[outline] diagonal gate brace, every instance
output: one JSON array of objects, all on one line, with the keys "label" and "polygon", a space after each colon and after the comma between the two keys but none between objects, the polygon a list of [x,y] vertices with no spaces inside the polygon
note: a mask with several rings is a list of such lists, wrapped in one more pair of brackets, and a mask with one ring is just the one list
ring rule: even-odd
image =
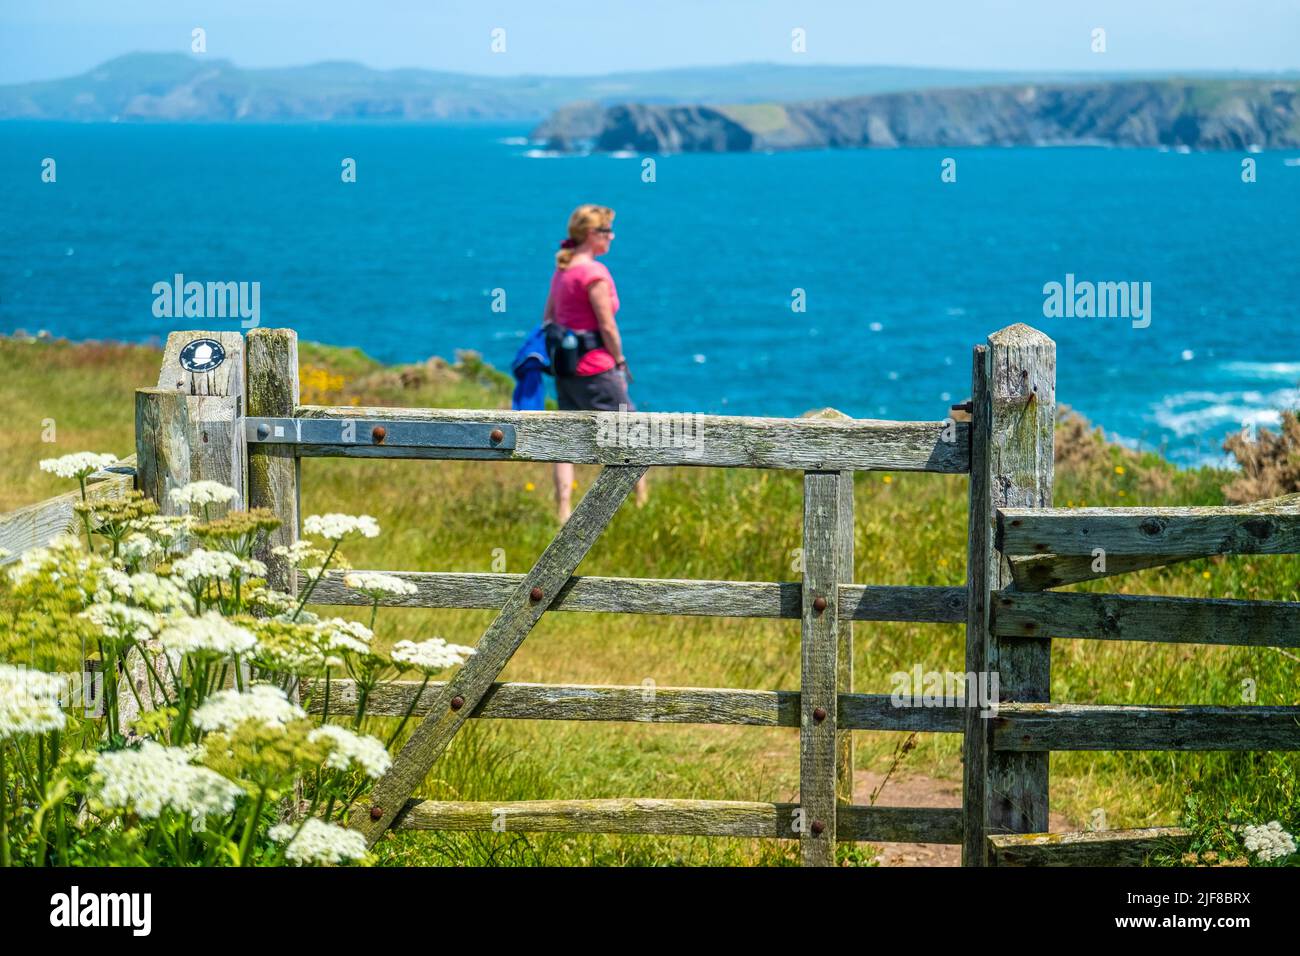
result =
[{"label": "diagonal gate brace", "polygon": [[477,644],[476,652],[434,697],[427,715],[398,755],[388,773],[375,784],[369,813],[354,814],[350,824],[373,846],[426,777],[432,767],[498,677],[561,588],[571,576],[647,468],[643,466],[606,466],[548,547],[515,590]]}]

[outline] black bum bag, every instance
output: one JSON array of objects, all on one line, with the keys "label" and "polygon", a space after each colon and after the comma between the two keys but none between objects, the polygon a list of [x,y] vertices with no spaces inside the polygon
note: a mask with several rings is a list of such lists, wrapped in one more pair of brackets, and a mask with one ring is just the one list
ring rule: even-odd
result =
[{"label": "black bum bag", "polygon": [[604,346],[598,332],[594,330],[580,331],[552,322],[545,325],[545,344],[551,374],[557,376],[572,376],[577,374],[577,366],[582,357],[593,350]]}]

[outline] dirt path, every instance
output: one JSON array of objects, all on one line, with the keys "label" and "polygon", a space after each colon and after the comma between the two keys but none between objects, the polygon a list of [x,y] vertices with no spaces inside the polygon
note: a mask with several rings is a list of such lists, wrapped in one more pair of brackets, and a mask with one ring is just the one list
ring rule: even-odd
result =
[{"label": "dirt path", "polygon": [[[895,774],[877,796],[875,803],[880,806],[950,807],[959,808],[961,804],[961,782],[916,775],[902,776]],[[888,843],[872,843],[881,867],[936,866],[960,866],[961,848],[956,845]],[[854,774],[854,804],[867,804],[883,778],[883,774],[862,770]],[[1053,831],[1070,829],[1065,818],[1057,813],[1050,813],[1049,825]]]}]

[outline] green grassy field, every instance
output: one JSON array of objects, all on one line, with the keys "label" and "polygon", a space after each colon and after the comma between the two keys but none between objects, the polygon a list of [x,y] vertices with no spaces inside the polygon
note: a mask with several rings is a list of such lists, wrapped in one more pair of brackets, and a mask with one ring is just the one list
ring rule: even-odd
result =
[{"label": "green grassy field", "polygon": [[[634,796],[788,801],[798,798],[798,738],[795,729],[473,720],[427,779],[423,794],[436,799],[497,800]],[[341,511],[374,515],[385,533],[348,550],[355,568],[488,571],[502,554],[509,572],[526,571],[556,532],[549,466],[520,463],[311,460],[303,462],[302,513]],[[648,505],[624,507],[582,565],[581,574],[796,581],[791,552],[801,544],[801,481],[798,473],[680,468],[653,470]],[[507,680],[798,689],[799,622],[556,613],[544,618],[502,676]],[[160,352],[143,346],[0,340],[0,394],[8,411],[0,481],[0,512],[71,489],[37,469],[38,459],[76,451],[133,453],[133,388],[156,383]],[[1078,753],[1052,755],[1051,807],[1075,827],[1086,828],[1100,809],[1109,828],[1179,823],[1189,791],[1212,813],[1239,813],[1249,823],[1272,819],[1297,804],[1295,754]],[[1242,680],[1255,680],[1259,704],[1300,704],[1300,656],[1277,650],[1060,640],[1053,642],[1053,700],[1097,703],[1240,704]],[[881,584],[963,585],[965,577],[966,480],[960,476],[860,473],[856,482],[856,582]],[[421,833],[389,835],[378,846],[385,863],[610,864],[787,864],[796,861],[794,844],[732,839]],[[504,377],[474,359],[387,368],[354,350],[301,347],[303,403],[507,408],[510,389]],[[1070,447],[1059,450],[1055,499],[1059,505],[1220,504],[1228,472],[1177,470],[1155,455],[1134,455],[1077,428]],[[1300,558],[1213,558],[1096,583],[1091,589],[1179,595],[1299,600]],[[888,693],[891,672],[913,668],[964,671],[962,626],[862,622],[856,626],[856,690]],[[493,616],[490,611],[381,611],[378,628],[382,642],[438,636],[472,645]],[[920,734],[895,773],[960,779],[960,738]],[[857,768],[880,773],[890,766],[900,734],[858,733]],[[870,862],[866,848],[844,848],[846,862]],[[579,496],[594,476],[595,468],[578,467]],[[58,441],[42,442],[52,418]]]}]

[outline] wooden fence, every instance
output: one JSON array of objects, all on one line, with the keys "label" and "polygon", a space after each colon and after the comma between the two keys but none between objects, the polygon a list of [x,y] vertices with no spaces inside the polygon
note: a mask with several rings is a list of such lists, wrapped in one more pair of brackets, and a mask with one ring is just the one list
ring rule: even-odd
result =
[{"label": "wooden fence", "polygon": [[[1300,603],[1057,592],[1051,588],[1212,554],[1300,553],[1300,496],[1227,508],[1052,508],[1055,344],[1038,330],[1015,324],[974,349],[969,421],[902,422],[695,416],[690,444],[647,441],[666,416],[636,416],[649,430],[614,434],[601,413],[300,406],[296,337],[290,330],[173,333],[158,386],[136,392],[138,484],[167,509],[167,490],[201,476],[235,484],[247,506],[274,510],[283,524],[260,552],[274,584],[296,594],[294,575],[270,550],[298,538],[300,461],[308,456],[599,463],[600,475],[533,567],[525,574],[391,572],[415,585],[417,593],[381,602],[400,607],[498,609],[472,656],[448,681],[428,684],[414,708],[423,719],[352,823],[372,843],[389,828],[710,835],[797,839],[803,864],[833,865],[837,841],[960,843],[964,865],[1138,863],[1156,847],[1180,847],[1189,835],[1178,828],[1048,833],[1049,752],[1071,750],[1300,750],[1300,707],[1096,705],[1050,701],[1051,638],[1300,647]],[[799,803],[634,799],[470,803],[416,800],[414,794],[465,721],[471,718],[728,724],[799,727]],[[673,580],[575,576],[576,568],[645,470],[653,465],[792,469],[804,472],[803,579],[797,582]],[[497,678],[542,615],[551,610],[799,619],[801,628],[801,687],[786,691],[501,683]],[[969,551],[966,587],[874,586],[853,582],[853,473],[873,470],[969,473]],[[919,695],[907,705],[853,690],[854,621],[966,622],[966,675],[996,675],[1001,692],[993,714],[971,694],[955,705],[929,706]],[[963,796],[960,810],[852,804],[853,730],[963,733]],[[393,681],[378,688],[366,703],[369,714],[401,716],[420,692],[419,683]],[[202,337],[222,344],[226,368],[185,372],[179,358],[185,345]],[[313,604],[358,605],[365,600],[330,573],[314,591]],[[14,540],[15,519],[1,518],[0,541]],[[33,522],[29,508],[22,527],[53,528],[58,516]],[[345,681],[335,694],[356,695]],[[39,530],[21,542],[41,544]]]}]

